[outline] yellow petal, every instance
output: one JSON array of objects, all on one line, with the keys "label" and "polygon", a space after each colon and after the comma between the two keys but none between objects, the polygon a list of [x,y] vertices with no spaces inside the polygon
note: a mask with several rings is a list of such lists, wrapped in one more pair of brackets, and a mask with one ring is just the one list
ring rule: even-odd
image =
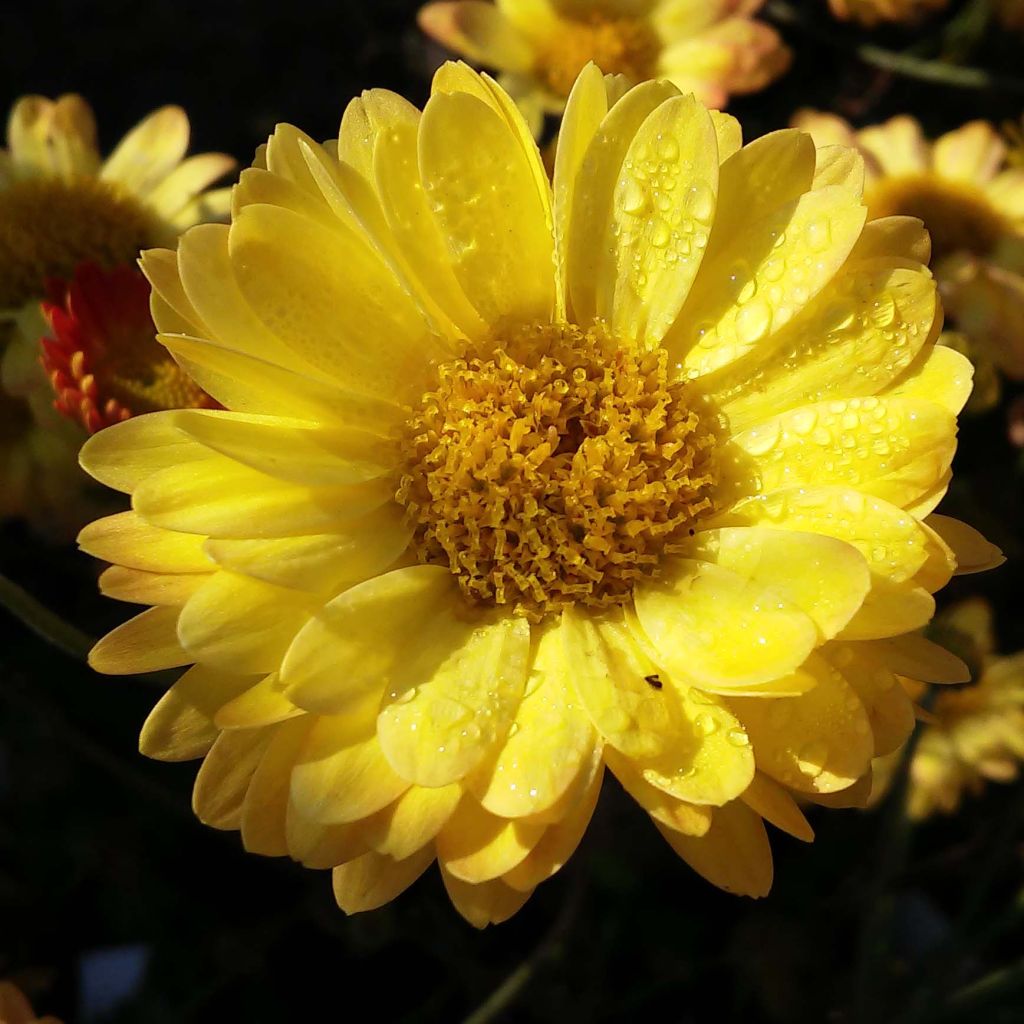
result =
[{"label": "yellow petal", "polygon": [[396,861],[372,852],[334,868],[332,878],[334,894],[339,907],[348,915],[376,909],[389,902],[407,889],[426,869],[433,861],[433,849],[428,846],[402,861]]},{"label": "yellow petal", "polygon": [[506,70],[529,70],[533,62],[533,51],[526,41],[493,4],[472,0],[429,3],[420,10],[417,17],[420,28],[443,45],[465,56],[474,62]]},{"label": "yellow petal", "polygon": [[271,673],[222,706],[214,716],[218,729],[254,728],[267,726],[300,716],[303,712],[286,699],[278,673]]},{"label": "yellow petal", "polygon": [[109,427],[90,437],[82,447],[79,457],[80,464],[92,476],[109,487],[130,494],[146,479],[161,470],[207,459],[210,452],[176,428],[174,411],[162,411],[134,417]]},{"label": "yellow petal", "polygon": [[555,292],[554,242],[547,207],[537,188],[530,157],[507,121],[481,100],[465,93],[434,93],[423,112],[419,137],[420,168],[429,204],[446,240],[451,263],[463,290],[485,321],[493,325],[509,317],[517,322],[548,321],[554,308]]},{"label": "yellow petal", "polygon": [[156,186],[148,196],[148,205],[163,217],[172,218],[196,196],[218,179],[223,177],[235,169],[236,161],[228,155],[219,153],[205,153],[186,159],[169,173],[160,184]]},{"label": "yellow petal", "polygon": [[858,196],[863,194],[865,179],[865,165],[863,156],[855,150],[841,145],[820,147],[817,151],[813,188],[818,189],[834,185],[840,185]]},{"label": "yellow petal", "polygon": [[152,286],[151,309],[158,333],[185,334],[207,337],[210,333],[185,293],[180,276],[177,251],[165,249],[148,249],[141,254],[139,264],[142,271]]},{"label": "yellow petal", "polygon": [[862,702],[844,678],[818,655],[807,660],[805,668],[816,676],[819,685],[801,696],[766,700],[751,698],[732,698],[730,705],[748,732],[753,746],[758,769],[790,788],[803,792],[832,792],[850,786],[867,771],[874,752],[870,723]]},{"label": "yellow petal", "polygon": [[484,810],[474,798],[466,796],[437,836],[436,847],[438,860],[447,873],[463,881],[476,884],[497,878],[518,865],[529,853],[544,833],[546,826],[525,821],[500,818]]},{"label": "yellow petal", "polygon": [[276,585],[314,592],[338,592],[344,583],[356,583],[383,572],[405,551],[413,532],[405,522],[402,509],[394,503],[374,511],[364,518],[347,523],[336,533],[256,540],[236,539],[208,540],[204,546],[206,553],[220,566]]},{"label": "yellow petal", "polygon": [[88,663],[97,672],[116,675],[141,673],[182,666],[190,663],[195,659],[179,644],[176,627],[180,609],[173,607],[156,607],[141,613],[110,632],[95,644],[89,654]]},{"label": "yellow petal", "polygon": [[243,803],[253,775],[273,734],[273,730],[241,730],[222,733],[216,740],[198,772],[194,786],[192,804],[194,812],[203,823],[218,829],[228,830],[240,828]]},{"label": "yellow petal", "polygon": [[54,161],[59,172],[67,179],[96,175],[100,165],[95,118],[89,104],[79,96],[70,94],[61,96],[54,105],[51,140]]},{"label": "yellow petal", "polygon": [[594,748],[597,738],[594,728],[572,685],[577,667],[568,657],[561,623],[555,623],[535,643],[535,654],[526,687],[527,692],[517,711],[508,736],[495,757],[468,781],[471,789],[486,810],[506,818],[517,818],[545,811],[559,800],[576,777],[584,761]]},{"label": "yellow petal", "polygon": [[[598,303],[598,316],[610,321],[615,337],[651,347],[660,342],[676,319],[700,267],[715,214],[718,186],[718,154],[714,128],[706,109],[690,95],[668,99],[645,119],[626,151],[625,170],[613,192],[611,228],[614,252],[613,263],[604,262],[603,271],[614,270],[614,279],[598,286],[598,294],[611,304]],[[657,166],[657,174],[648,175],[645,168]]]},{"label": "yellow petal", "polygon": [[888,395],[906,398],[920,398],[936,404],[946,409],[955,416],[960,412],[970,396],[973,382],[974,369],[967,357],[946,345],[937,345],[923,351],[900,378],[886,391]]},{"label": "yellow petal", "polygon": [[268,673],[277,669],[294,636],[309,618],[317,603],[301,593],[232,573],[222,571],[209,576],[183,607],[178,622],[178,638],[193,660],[238,673]]},{"label": "yellow petal", "polygon": [[860,606],[870,586],[870,575],[864,559],[850,544],[818,534],[793,532],[762,527],[747,527],[702,531],[695,536],[688,550],[696,559],[715,563],[744,578],[772,588],[813,620],[823,638],[830,638],[843,629]]},{"label": "yellow petal", "polygon": [[[680,329],[665,343],[672,356],[681,357],[686,371],[703,376],[742,357],[772,335],[778,333],[830,283],[852,250],[867,213],[850,192],[839,186],[831,186],[800,197],[753,223],[747,223],[734,239],[724,242],[706,257],[692,293],[679,318]],[[786,268],[809,262],[811,266],[797,275],[787,272]]]},{"label": "yellow petal", "polygon": [[788,791],[764,774],[758,772],[740,798],[744,803],[763,818],[787,833],[805,842],[813,842],[814,833],[799,807]]},{"label": "yellow petal", "polygon": [[498,879],[475,885],[457,879],[442,868],[442,877],[445,888],[455,908],[470,924],[479,929],[508,920],[524,905],[531,893],[516,890]]},{"label": "yellow petal", "polygon": [[[334,231],[283,208],[259,205],[243,208],[231,225],[229,243],[231,261],[240,290],[256,314],[270,330],[308,363],[354,391],[388,398],[411,394],[424,379],[430,357],[440,352],[430,337],[428,325],[411,298],[365,240],[338,223]],[[281,252],[290,254],[283,262]]]},{"label": "yellow petal", "polygon": [[373,705],[367,705],[345,716],[320,716],[316,718],[292,774],[291,797],[299,814],[320,824],[346,824],[371,815],[396,799],[408,788],[409,783],[395,774],[385,758],[373,729]]},{"label": "yellow petal", "polygon": [[140,734],[139,749],[145,756],[164,761],[181,761],[205,756],[220,732],[214,721],[217,711],[255,682],[254,677],[234,675],[198,665],[189,669],[167,690],[147,717]]},{"label": "yellow petal", "polygon": [[507,618],[489,622],[458,621],[450,608],[434,619],[430,632],[422,634],[415,650],[406,649],[405,663],[390,681],[378,720],[378,734],[387,759],[402,777],[421,785],[436,787],[459,781],[479,766],[507,735],[523,693],[528,669],[530,630],[526,619]]},{"label": "yellow petal", "polygon": [[216,565],[203,550],[203,537],[169,531],[151,525],[131,510],[97,520],[84,528],[78,536],[79,548],[95,557],[142,571],[158,573],[209,573]]},{"label": "yellow petal", "polygon": [[45,172],[54,170],[50,141],[55,108],[55,103],[41,96],[30,95],[22,97],[12,106],[7,125],[7,135],[8,145],[16,165],[22,165]]},{"label": "yellow petal", "polygon": [[378,853],[402,860],[433,841],[446,822],[450,819],[463,794],[462,786],[454,784],[439,788],[411,787],[392,804],[365,821],[363,831],[366,843]]},{"label": "yellow petal", "polygon": [[744,685],[756,685],[790,673],[803,662],[817,642],[817,631],[811,619],[774,588],[711,563],[680,559],[665,567],[664,579],[638,587],[635,597],[637,616],[658,654],[661,665],[672,675],[702,689],[721,690]]},{"label": "yellow petal", "polygon": [[626,791],[653,819],[670,829],[694,836],[704,835],[710,827],[713,812],[711,806],[694,804],[679,799],[645,781],[636,764],[610,747],[605,749],[605,758],[609,768]]},{"label": "yellow petal", "polygon": [[885,174],[894,176],[920,174],[929,169],[930,156],[928,144],[925,140],[919,123],[910,116],[902,115],[892,118],[884,124],[870,127],[857,133],[857,142],[874,157]]},{"label": "yellow petal", "polygon": [[539,841],[520,863],[502,876],[502,881],[518,891],[529,893],[543,881],[552,876],[568,861],[582,840],[597,803],[603,779],[603,766],[593,776],[586,790],[560,821],[547,827]]},{"label": "yellow petal", "polygon": [[971,678],[970,669],[960,658],[917,633],[908,633],[903,635],[872,642],[871,648],[884,658],[886,666],[896,674],[925,682],[957,684],[969,682]]},{"label": "yellow petal", "polygon": [[[790,408],[832,398],[848,400],[878,393],[908,368],[929,337],[933,327],[940,319],[936,285],[927,271],[894,264],[892,258],[875,261],[852,260],[827,289],[769,343],[754,348],[748,357],[707,380],[706,387],[724,407],[734,431],[743,430]],[[747,383],[756,376],[756,389]]]},{"label": "yellow petal", "polygon": [[289,802],[286,813],[285,829],[288,852],[292,859],[313,870],[330,869],[356,859],[369,852],[364,839],[365,819],[346,824],[324,825],[305,818],[297,811],[294,802]]},{"label": "yellow petal", "polygon": [[1002,565],[1006,560],[1001,550],[989,542],[977,531],[968,525],[953,518],[941,515],[930,515],[927,520],[927,525],[937,533],[953,551],[957,564],[957,574],[969,574],[988,570]]},{"label": "yellow petal", "polygon": [[1006,157],[1007,149],[1005,141],[992,125],[982,120],[975,120],[941,136],[933,146],[933,168],[940,177],[964,182],[976,187],[990,181],[1002,166]]},{"label": "yellow petal", "polygon": [[176,106],[165,106],[149,115],[125,136],[104,163],[100,175],[103,180],[119,183],[142,197],[161,181],[184,157],[188,147],[189,135],[189,122],[184,110]]},{"label": "yellow petal", "polygon": [[841,633],[841,637],[846,640],[871,640],[893,636],[925,626],[935,614],[935,600],[926,589],[911,582],[894,582],[883,577],[873,576],[871,589],[860,608]]},{"label": "yellow petal", "polygon": [[209,410],[177,410],[172,421],[185,436],[240,463],[279,479],[312,486],[356,484],[383,476],[393,469],[398,459],[398,452],[380,435],[355,427],[319,427],[303,421]]},{"label": "yellow petal", "polygon": [[614,282],[615,264],[609,251],[613,198],[628,148],[646,118],[666,100],[679,96],[679,90],[667,82],[650,80],[629,91],[610,109],[591,139],[576,176],[571,214],[567,231],[566,253],[569,306],[575,323],[588,323],[598,316],[599,309],[609,309],[611,295],[598,293],[598,281]]},{"label": "yellow petal", "polygon": [[99,576],[99,589],[102,594],[113,599],[139,604],[156,605],[182,606],[205,581],[207,573],[165,574],[146,572],[114,564]]},{"label": "yellow petal", "polygon": [[289,699],[309,710],[332,714],[372,693],[379,697],[385,688],[404,697],[426,681],[449,652],[436,648],[431,658],[417,656],[424,646],[429,647],[442,622],[449,633],[456,630],[455,645],[465,640],[473,630],[472,624],[453,620],[458,588],[451,574],[444,567],[419,565],[392,571],[350,588],[323,607],[295,637],[281,668]]},{"label": "yellow petal", "polygon": [[761,817],[738,800],[714,810],[711,825],[707,833],[699,837],[689,836],[656,823],[657,827],[674,851],[696,871],[713,884],[730,893],[758,898],[767,895],[772,885],[773,870],[771,850]]},{"label": "yellow petal", "polygon": [[248,852],[269,856],[285,856],[289,853],[286,832],[286,817],[289,798],[291,772],[308,730],[308,722],[298,721],[285,724],[275,730],[254,772],[243,801],[240,827],[243,846]]},{"label": "yellow petal", "polygon": [[328,532],[351,520],[359,518],[390,501],[394,489],[382,480],[357,485],[313,488],[280,481],[215,454],[206,460],[164,469],[147,478],[133,493],[133,509],[154,526],[219,538],[253,538],[290,536]]}]

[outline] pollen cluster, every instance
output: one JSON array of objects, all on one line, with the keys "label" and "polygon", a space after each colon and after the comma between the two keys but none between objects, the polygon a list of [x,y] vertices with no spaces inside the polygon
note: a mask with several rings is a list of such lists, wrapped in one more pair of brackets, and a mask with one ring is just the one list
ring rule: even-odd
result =
[{"label": "pollen cluster", "polygon": [[660,558],[691,533],[695,520],[712,510],[714,435],[687,401],[686,385],[668,380],[666,352],[633,352],[617,347],[599,327],[586,330],[570,325],[537,325],[521,329],[439,367],[439,383],[409,418],[404,441],[406,468],[396,495],[415,527],[414,544],[420,561],[448,566],[471,602],[506,606],[533,621],[576,603],[599,608],[626,602],[637,581],[656,575]]},{"label": "pollen cluster", "polygon": [[156,242],[151,217],[138,202],[119,193],[110,183],[91,178],[80,178],[70,184],[60,179],[34,178],[15,183],[0,192],[0,309],[16,309],[31,299],[45,295],[48,278],[69,279],[77,266],[85,261],[105,266],[134,261],[140,249]]},{"label": "pollen cluster", "polygon": [[550,45],[541,51],[536,66],[537,73],[553,94],[560,97],[567,97],[581,70],[592,61],[607,74],[621,74],[634,83],[652,77],[660,45],[656,34],[646,22],[636,18],[610,18],[591,13],[587,18],[562,21],[558,32],[550,38]]}]

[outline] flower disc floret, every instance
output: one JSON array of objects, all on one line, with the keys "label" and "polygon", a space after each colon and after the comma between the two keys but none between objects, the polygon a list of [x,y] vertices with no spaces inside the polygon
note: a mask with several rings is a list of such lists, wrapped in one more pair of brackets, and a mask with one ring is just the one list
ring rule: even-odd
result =
[{"label": "flower disc floret", "polygon": [[409,420],[405,450],[408,466],[398,496],[415,524],[415,543],[420,561],[448,565],[466,596],[476,602],[509,606],[534,621],[575,603],[595,608],[625,603],[637,581],[656,575],[661,554],[678,550],[677,540],[693,534],[693,521],[712,510],[714,436],[687,401],[685,384],[668,380],[666,352],[636,352],[617,346],[601,328],[537,324],[514,333],[490,353],[470,354],[441,366],[438,385]]}]

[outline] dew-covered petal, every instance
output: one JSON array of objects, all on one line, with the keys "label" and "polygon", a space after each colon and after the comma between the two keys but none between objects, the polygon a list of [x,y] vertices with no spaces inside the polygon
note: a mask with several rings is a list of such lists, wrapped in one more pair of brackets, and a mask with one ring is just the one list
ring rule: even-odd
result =
[{"label": "dew-covered petal", "polygon": [[444,885],[453,905],[460,915],[476,928],[481,929],[491,924],[503,923],[521,909],[531,894],[513,888],[498,879],[479,884],[471,884],[458,879],[442,868],[441,872]]},{"label": "dew-covered petal", "polygon": [[386,904],[403,892],[416,881],[432,862],[434,858],[432,847],[428,846],[401,861],[372,852],[334,868],[332,875],[333,892],[339,907],[347,914],[355,914],[376,909]]},{"label": "dew-covered petal", "polygon": [[780,829],[805,842],[812,842],[814,837],[813,830],[796,802],[786,789],[761,772],[756,772],[750,785],[741,796],[743,802],[763,818]]},{"label": "dew-covered petal", "polygon": [[[436,641],[439,620],[445,621],[445,640],[455,631],[454,645],[461,643],[473,630],[472,624],[453,621],[458,587],[448,570],[437,566],[410,566],[373,578],[346,590],[322,608],[295,637],[282,665],[282,676],[289,698],[308,710],[332,714],[370,694],[380,695],[387,688],[404,698],[415,687],[425,682],[439,663],[452,653]],[[422,649],[433,647],[430,658]]]},{"label": "dew-covered petal", "polygon": [[864,557],[848,543],[818,534],[771,529],[766,527],[741,527],[701,531],[687,548],[694,558],[715,563],[745,578],[773,588],[786,600],[807,614],[814,622],[823,638],[832,637],[846,625],[859,608],[870,586],[870,576]]},{"label": "dew-covered petal", "polygon": [[782,592],[755,579],[748,579],[718,565],[681,558],[665,566],[664,578],[638,587],[635,596],[637,616],[658,655],[659,662],[670,675],[700,688],[715,690],[762,683],[787,674],[799,666],[817,643],[817,630],[809,615],[784,598]]},{"label": "dew-covered petal", "polygon": [[871,726],[863,704],[855,691],[837,671],[818,655],[813,655],[804,666],[817,677],[818,685],[801,696],[768,700],[749,698],[732,698],[729,704],[750,735],[758,769],[788,787],[801,792],[831,792],[850,786],[868,770],[873,753]]},{"label": "dew-covered petal", "polygon": [[677,317],[701,265],[715,213],[718,189],[718,154],[714,128],[706,109],[691,96],[678,96],[661,103],[644,121],[626,151],[622,172],[613,192],[611,227],[615,280],[598,285],[598,316],[609,321],[616,337],[652,348],[660,342]]},{"label": "dew-covered petal", "polygon": [[80,549],[97,558],[141,571],[157,573],[210,573],[216,565],[203,550],[204,537],[161,529],[148,523],[133,511],[127,511],[97,520],[82,529],[77,539]]},{"label": "dew-covered petal", "polygon": [[114,629],[95,644],[89,654],[88,663],[95,671],[114,675],[142,673],[183,666],[195,660],[180,644],[176,629],[179,613],[177,607],[156,607],[143,612]]},{"label": "dew-covered petal", "polygon": [[635,763],[617,752],[613,747],[605,749],[605,759],[609,768],[624,789],[654,820],[671,829],[688,835],[699,836],[705,834],[711,825],[712,806],[687,802],[671,795],[663,789],[655,786],[646,781]]},{"label": "dew-covered petal", "polygon": [[179,640],[193,660],[240,673],[267,673],[276,670],[292,639],[316,608],[317,602],[301,592],[279,587],[238,574],[222,571],[209,576],[182,608],[177,627]]},{"label": "dew-covered petal", "polygon": [[569,628],[559,622],[547,629],[535,643],[535,652],[526,686],[526,694],[520,704],[506,739],[493,760],[488,762],[468,781],[471,789],[486,810],[509,819],[541,813],[559,800],[576,777],[597,740],[595,730],[573,685],[578,666],[569,659],[563,630]]},{"label": "dew-covered petal", "polygon": [[299,814],[321,824],[344,824],[364,818],[382,809],[405,792],[410,784],[394,772],[384,756],[373,727],[373,704],[368,702],[346,715],[317,717],[300,752],[292,777],[291,797]]},{"label": "dew-covered petal", "polygon": [[921,399],[939,405],[955,416],[960,413],[970,396],[973,384],[974,369],[967,357],[946,345],[936,345],[921,352],[905,372],[883,393],[887,396],[912,399]]},{"label": "dew-covered petal", "polygon": [[760,816],[739,800],[714,810],[710,829],[699,838],[675,831],[656,822],[656,826],[672,848],[687,864],[711,883],[728,892],[757,898],[765,896],[771,888],[773,873],[772,856],[766,832]]},{"label": "dew-covered petal", "polygon": [[214,721],[219,710],[256,682],[256,677],[231,674],[197,664],[184,673],[164,694],[147,717],[140,734],[139,749],[145,756],[164,761],[182,761],[205,756],[221,731]]},{"label": "dew-covered petal", "polygon": [[553,312],[555,296],[554,244],[549,210],[537,188],[531,159],[511,125],[482,100],[466,93],[434,93],[424,110],[419,133],[419,164],[428,202],[446,240],[449,258],[462,288],[485,321],[493,325],[509,317],[521,322],[547,321]]},{"label": "dew-covered petal", "polygon": [[517,819],[500,818],[485,810],[474,798],[466,796],[438,834],[436,845],[437,857],[446,872],[463,881],[478,884],[499,877],[519,864],[539,841],[545,830],[545,825]]},{"label": "dew-covered petal", "polygon": [[483,763],[507,734],[523,694],[529,665],[530,630],[525,618],[505,618],[492,621],[465,621],[448,610],[434,618],[430,631],[421,634],[415,648],[408,649],[405,661],[391,678],[378,720],[378,735],[387,758],[398,773],[411,782],[434,788],[461,780]]}]

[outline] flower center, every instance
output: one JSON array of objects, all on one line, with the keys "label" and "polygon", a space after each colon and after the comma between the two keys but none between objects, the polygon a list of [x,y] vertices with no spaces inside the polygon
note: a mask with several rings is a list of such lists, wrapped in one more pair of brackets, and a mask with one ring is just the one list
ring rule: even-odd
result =
[{"label": "flower center", "polygon": [[81,178],[71,182],[48,178],[19,181],[0,192],[0,310],[17,309],[28,301],[46,295],[46,281],[52,277],[70,279],[77,265],[86,261],[105,266],[134,261],[140,249],[157,241],[153,218],[136,200],[122,194],[110,184],[93,178]]},{"label": "flower center", "polygon": [[181,369],[155,338],[156,332],[149,309],[150,288],[143,275],[129,264],[106,271],[89,263],[79,267],[59,301],[42,303],[53,334],[42,342],[42,362],[56,394],[56,407],[66,416],[81,423],[91,433],[134,415],[165,409],[182,408],[208,408],[217,405]]},{"label": "flower center", "polygon": [[921,175],[902,177],[881,182],[873,187],[868,198],[871,217],[898,215],[914,216],[922,220],[932,236],[934,262],[959,250],[981,255],[991,251],[1008,229],[1008,225],[980,191],[966,184],[953,184],[932,176]]},{"label": "flower center", "polygon": [[557,97],[568,97],[579,73],[592,60],[605,74],[621,74],[634,83],[651,78],[660,46],[658,37],[645,20],[631,18],[614,18],[593,13],[585,18],[561,21],[559,28],[539,54],[536,66],[537,75]]},{"label": "flower center", "polygon": [[714,436],[687,402],[686,384],[668,381],[666,352],[637,353],[618,348],[602,329],[533,324],[439,367],[439,383],[409,418],[404,440],[406,467],[396,495],[415,526],[414,545],[420,561],[448,566],[470,601],[507,606],[533,622],[576,602],[600,608],[626,602],[637,582],[657,574],[661,554],[674,551],[712,507]]}]

